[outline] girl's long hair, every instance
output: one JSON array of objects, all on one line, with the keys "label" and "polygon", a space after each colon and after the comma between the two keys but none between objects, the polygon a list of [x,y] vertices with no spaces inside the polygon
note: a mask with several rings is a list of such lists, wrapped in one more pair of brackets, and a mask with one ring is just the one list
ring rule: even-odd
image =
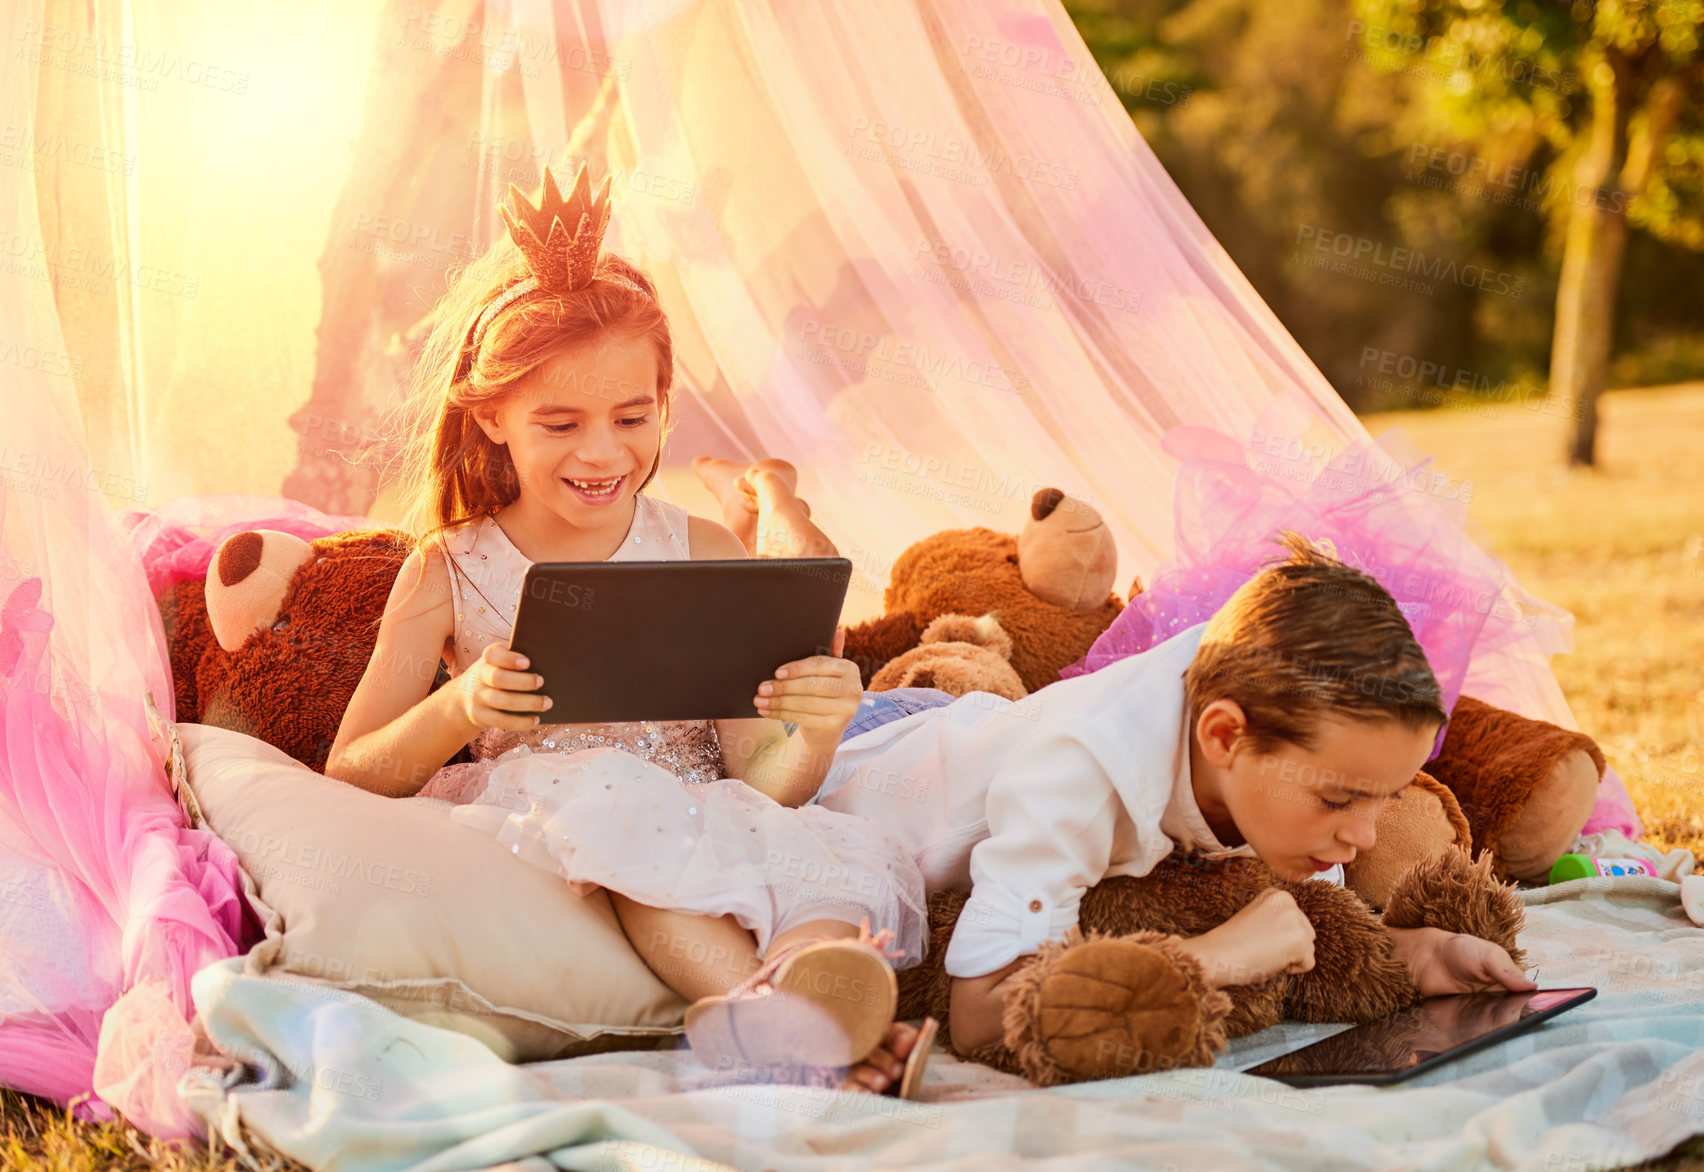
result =
[{"label": "girl's long hair", "polygon": [[[474,353],[470,336],[477,319],[498,296],[531,274],[524,257],[505,235],[479,258],[451,274],[449,289],[432,312],[430,332],[415,364],[397,432],[405,436],[398,479],[404,527],[419,548],[452,527],[496,512],[519,497],[519,478],[506,445],[493,444],[474,418],[474,410],[497,405],[517,391],[517,383],[562,351],[616,337],[647,339],[655,347],[658,373],[657,398],[665,435],[669,426],[674,369],[672,337],[653,282],[641,269],[613,253],[601,254],[591,284],[567,294],[532,292],[498,313]],[[655,475],[655,463],[640,489]]]}]

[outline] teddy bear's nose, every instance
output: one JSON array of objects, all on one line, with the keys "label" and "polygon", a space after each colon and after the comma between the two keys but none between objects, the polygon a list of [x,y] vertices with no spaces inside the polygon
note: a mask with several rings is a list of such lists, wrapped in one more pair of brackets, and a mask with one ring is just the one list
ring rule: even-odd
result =
[{"label": "teddy bear's nose", "polygon": [[224,542],[219,552],[218,567],[219,582],[225,586],[232,586],[246,579],[260,563],[264,547],[264,539],[260,533],[251,530],[238,534]]},{"label": "teddy bear's nose", "polygon": [[1055,510],[1066,495],[1062,490],[1052,487],[1038,489],[1032,498],[1031,509],[1032,518],[1037,521],[1045,520]]}]

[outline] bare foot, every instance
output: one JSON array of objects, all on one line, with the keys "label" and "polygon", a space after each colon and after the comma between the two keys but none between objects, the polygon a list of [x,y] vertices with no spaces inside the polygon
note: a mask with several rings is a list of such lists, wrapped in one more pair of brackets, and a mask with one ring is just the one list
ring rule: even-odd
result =
[{"label": "bare foot", "polygon": [[[833,543],[812,521],[809,506],[795,494],[796,472],[783,461],[765,460],[753,465],[741,478],[754,489],[758,511],[754,546],[748,548],[754,557],[833,557],[839,554]],[[777,464],[785,465],[785,473],[770,466]]]},{"label": "bare foot", "polygon": [[786,460],[767,458],[745,465],[725,459],[702,456],[694,458],[691,468],[721,506],[723,524],[739,538],[751,557],[836,557],[837,549],[812,521],[810,505],[795,494],[799,476],[796,467]]},{"label": "bare foot", "polygon": [[701,482],[715,497],[723,513],[723,524],[735,533],[750,554],[756,543],[758,504],[755,492],[744,476],[748,466],[727,459],[699,456],[692,460],[691,467]]},{"label": "bare foot", "polygon": [[881,1094],[900,1081],[903,1075],[905,1064],[919,1036],[918,1028],[902,1022],[895,1022],[889,1027],[880,1044],[862,1061],[849,1069],[842,1085],[843,1090]]},{"label": "bare foot", "polygon": [[775,458],[766,458],[753,462],[743,473],[744,479],[749,482],[757,472],[769,472],[780,479],[788,493],[796,493],[798,478],[797,468],[788,461]]}]

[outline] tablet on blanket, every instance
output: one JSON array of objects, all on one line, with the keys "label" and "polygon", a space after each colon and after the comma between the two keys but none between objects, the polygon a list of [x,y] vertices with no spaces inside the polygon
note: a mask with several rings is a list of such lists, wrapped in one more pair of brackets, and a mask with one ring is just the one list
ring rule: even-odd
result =
[{"label": "tablet on blanket", "polygon": [[510,644],[545,681],[539,692],[554,702],[543,718],[552,723],[719,719],[758,716],[752,701],[759,685],[784,663],[830,651],[849,582],[852,564],[845,558],[768,559],[646,562],[536,563],[525,574]]},{"label": "tablet on blanket", "polygon": [[1365,1023],[1248,1069],[1245,1074],[1268,1077],[1299,1087],[1354,1083],[1388,1086],[1536,1026],[1597,996],[1595,987],[1433,996],[1384,1020]]}]

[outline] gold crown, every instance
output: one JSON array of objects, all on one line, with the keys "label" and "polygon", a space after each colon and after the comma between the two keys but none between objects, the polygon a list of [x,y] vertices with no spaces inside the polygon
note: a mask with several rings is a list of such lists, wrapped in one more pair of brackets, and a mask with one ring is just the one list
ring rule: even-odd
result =
[{"label": "gold crown", "polygon": [[548,166],[543,168],[542,186],[537,207],[512,182],[509,186],[509,205],[498,205],[511,237],[525,257],[539,287],[555,293],[566,293],[583,287],[592,281],[610,215],[608,175],[593,194],[586,165],[582,163],[568,197],[564,199]]},{"label": "gold crown", "polygon": [[[540,291],[564,295],[592,284],[610,216],[609,175],[593,193],[585,164],[581,164],[573,187],[565,200],[548,166],[543,168],[541,191],[536,207],[512,182],[509,188],[510,205],[498,204],[511,238],[524,256],[531,275],[509,287],[483,310],[471,328],[457,378],[470,374],[478,351],[492,322],[507,307]],[[612,272],[605,278],[639,293],[650,294],[636,283]]]}]

